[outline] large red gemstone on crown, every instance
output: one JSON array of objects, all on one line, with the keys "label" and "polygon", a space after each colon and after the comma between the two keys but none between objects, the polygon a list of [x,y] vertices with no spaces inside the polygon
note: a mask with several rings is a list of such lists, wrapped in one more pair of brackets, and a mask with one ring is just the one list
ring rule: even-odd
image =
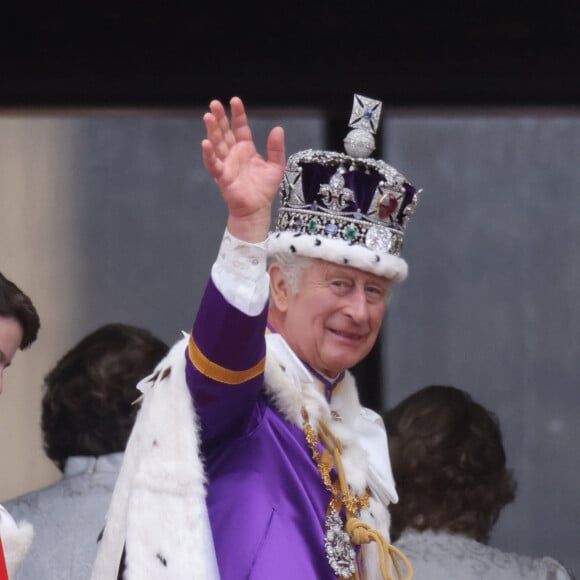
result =
[{"label": "large red gemstone on crown", "polygon": [[397,208],[397,199],[394,194],[389,192],[384,195],[380,200],[378,204],[378,214],[379,218],[383,220],[389,218]]}]

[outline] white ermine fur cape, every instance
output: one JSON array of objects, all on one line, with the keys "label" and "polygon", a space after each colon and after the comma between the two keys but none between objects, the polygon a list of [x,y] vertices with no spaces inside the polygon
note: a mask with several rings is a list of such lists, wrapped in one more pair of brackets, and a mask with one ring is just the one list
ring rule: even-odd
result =
[{"label": "white ermine fur cape", "polygon": [[[107,515],[106,522],[91,580],[116,580],[124,545],[126,565],[122,580],[219,580],[206,506],[206,482],[202,458],[199,454],[199,425],[185,378],[185,353],[189,337],[185,335],[176,343],[150,376],[138,385],[144,392],[141,408],[127,446],[124,460]],[[372,493],[370,509],[361,514],[361,519],[379,531],[388,541],[390,520],[386,505],[397,499],[390,467],[386,435],[382,421],[376,413],[360,406],[353,378],[349,373],[329,408],[316,382],[292,352],[280,335],[267,335],[266,391],[276,407],[288,421],[302,427],[301,407],[306,407],[310,423],[316,431],[319,419],[324,419],[344,445],[343,460],[345,473],[354,494],[362,494],[368,485]],[[364,545],[367,579],[372,580],[381,578],[375,544]]]}]

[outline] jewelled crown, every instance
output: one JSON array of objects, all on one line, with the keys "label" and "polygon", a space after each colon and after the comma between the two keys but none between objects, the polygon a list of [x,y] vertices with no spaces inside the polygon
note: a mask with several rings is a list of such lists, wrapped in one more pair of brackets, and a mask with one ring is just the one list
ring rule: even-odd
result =
[{"label": "jewelled crown", "polygon": [[355,94],[349,125],[351,130],[344,139],[345,153],[311,150],[300,151],[289,157],[280,190],[280,205],[274,229],[270,234],[269,253],[288,252],[323,259],[365,270],[400,282],[407,277],[407,263],[399,256],[408,220],[416,207],[418,192],[401,173],[383,161],[368,157],[375,149],[375,135],[380,121],[382,102]]}]

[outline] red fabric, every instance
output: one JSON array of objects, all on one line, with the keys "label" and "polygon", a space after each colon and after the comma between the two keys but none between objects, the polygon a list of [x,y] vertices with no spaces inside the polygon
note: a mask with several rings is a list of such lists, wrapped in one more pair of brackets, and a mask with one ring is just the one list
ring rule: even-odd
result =
[{"label": "red fabric", "polygon": [[0,540],[0,580],[9,580],[6,566],[1,537]]}]

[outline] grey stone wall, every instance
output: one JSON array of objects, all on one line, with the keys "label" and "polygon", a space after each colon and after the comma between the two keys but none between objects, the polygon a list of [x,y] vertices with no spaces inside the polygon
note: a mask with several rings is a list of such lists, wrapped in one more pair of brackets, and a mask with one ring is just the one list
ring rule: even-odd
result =
[{"label": "grey stone wall", "polygon": [[388,119],[385,150],[389,160],[425,192],[408,229],[403,252],[410,265],[410,276],[394,297],[388,322],[384,355],[387,388],[385,406],[393,405],[410,392],[429,384],[449,384],[465,389],[500,417],[509,462],[520,485],[515,503],[504,509],[491,542],[506,549],[536,555],[551,555],[580,571],[580,457],[576,443],[580,437],[580,356],[580,118],[556,111],[531,112],[515,111],[510,114],[467,114],[424,113]]}]

